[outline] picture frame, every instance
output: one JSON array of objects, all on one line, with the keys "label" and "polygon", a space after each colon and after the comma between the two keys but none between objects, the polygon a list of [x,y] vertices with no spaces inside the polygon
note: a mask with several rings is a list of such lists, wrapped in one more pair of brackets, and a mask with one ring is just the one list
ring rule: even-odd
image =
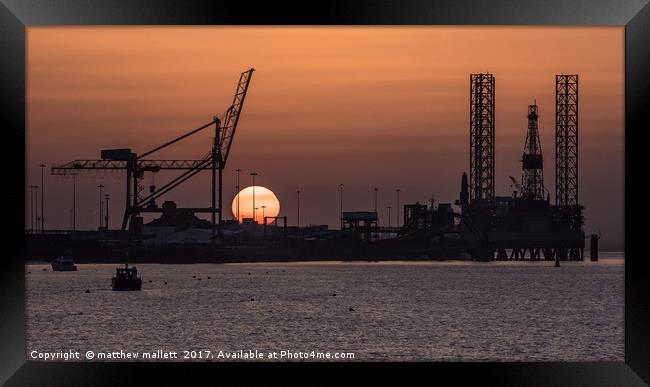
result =
[{"label": "picture frame", "polygon": [[[462,383],[528,386],[582,385],[597,386],[643,385],[650,382],[650,286],[648,265],[640,245],[643,235],[646,210],[641,202],[648,194],[639,178],[648,172],[638,171],[645,164],[642,136],[647,126],[647,115],[650,98],[650,8],[647,1],[505,1],[464,1],[332,2],[291,4],[202,1],[188,2],[172,0],[153,1],[137,0],[94,1],[72,0],[48,1],[2,0],[0,4],[0,44],[2,55],[2,110],[5,148],[1,155],[6,174],[0,192],[6,212],[2,236],[6,249],[0,287],[0,381],[9,385],[87,385],[144,384],[199,383],[198,378],[217,383],[227,378],[244,383],[282,381],[316,384],[388,382],[401,385],[415,383],[417,379],[435,383],[446,379]],[[25,288],[23,251],[25,192],[25,169],[13,167],[25,160],[26,74],[26,29],[30,26],[81,25],[241,25],[569,25],[588,26],[618,25],[625,27],[625,362],[583,363],[474,362],[466,363],[281,363],[56,363],[32,362],[25,359]]]}]

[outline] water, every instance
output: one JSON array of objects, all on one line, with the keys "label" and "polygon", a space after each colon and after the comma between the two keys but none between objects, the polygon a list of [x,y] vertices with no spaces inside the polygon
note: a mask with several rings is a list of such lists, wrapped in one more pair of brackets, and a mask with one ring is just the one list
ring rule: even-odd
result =
[{"label": "water", "polygon": [[166,265],[150,264],[137,265],[143,280],[143,290],[138,292],[113,292],[109,286],[116,265],[92,264],[80,265],[77,272],[52,272],[48,265],[27,265],[27,351],[122,351],[212,351],[288,351],[353,352],[355,360],[440,361],[624,361],[624,271],[622,254],[617,259],[602,259],[598,262],[563,262],[561,268],[554,268],[552,262],[410,262],[356,263],[342,262]]}]

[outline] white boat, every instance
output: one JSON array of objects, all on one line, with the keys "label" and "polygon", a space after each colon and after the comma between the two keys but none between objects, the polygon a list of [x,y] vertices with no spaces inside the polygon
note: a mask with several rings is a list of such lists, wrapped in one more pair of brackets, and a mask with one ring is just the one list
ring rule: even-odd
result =
[{"label": "white boat", "polygon": [[57,258],[51,263],[53,272],[54,271],[77,271],[77,267],[74,263],[73,259],[71,258],[67,258],[62,256]]}]

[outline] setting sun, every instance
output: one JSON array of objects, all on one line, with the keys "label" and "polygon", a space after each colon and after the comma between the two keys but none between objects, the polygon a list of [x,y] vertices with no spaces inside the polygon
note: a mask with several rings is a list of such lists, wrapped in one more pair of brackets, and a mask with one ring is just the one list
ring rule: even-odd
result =
[{"label": "setting sun", "polygon": [[[263,224],[264,220],[264,216],[269,217],[273,217],[278,216],[280,209],[280,202],[274,193],[267,188],[260,186],[249,186],[240,191],[234,198],[232,204],[232,210],[233,216],[241,222],[246,218],[253,218],[254,206],[256,209],[255,219],[258,224]],[[239,212],[238,209],[238,197],[239,199]]]}]

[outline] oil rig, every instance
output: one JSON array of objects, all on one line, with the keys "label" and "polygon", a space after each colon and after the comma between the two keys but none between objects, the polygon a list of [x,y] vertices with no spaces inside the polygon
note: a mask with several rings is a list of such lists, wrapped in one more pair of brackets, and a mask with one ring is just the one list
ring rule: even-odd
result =
[{"label": "oil rig", "polygon": [[578,75],[555,75],[555,204],[551,203],[550,194],[544,185],[544,162],[539,134],[538,122],[539,110],[536,102],[528,106],[527,115],[528,123],[521,162],[522,170],[521,182],[510,176],[514,190],[511,196],[495,196],[495,77],[491,73],[470,74],[469,138],[469,176],[463,172],[459,199],[455,203],[460,206],[460,213],[453,212],[448,203],[429,208],[418,204],[405,206],[405,224],[400,233],[403,239],[424,229],[430,230],[430,235],[454,235],[455,246],[467,252],[476,260],[576,260],[584,260],[585,234],[583,230],[583,208],[578,201]]},{"label": "oil rig", "polygon": [[578,200],[578,75],[557,75],[555,82],[555,175],[556,181],[555,204],[551,204],[550,195],[544,186],[543,171],[543,158],[538,128],[538,107],[536,103],[529,105],[527,113],[528,125],[522,160],[522,177],[519,185],[514,178],[510,178],[517,189],[511,196],[501,197],[494,194],[495,121],[494,114],[495,77],[491,74],[471,74],[470,79],[470,168],[469,183],[463,178],[461,185],[461,227],[471,231],[476,241],[476,247],[473,253],[474,258],[480,260],[496,259],[565,260],[583,260],[584,238],[582,208]]}]

